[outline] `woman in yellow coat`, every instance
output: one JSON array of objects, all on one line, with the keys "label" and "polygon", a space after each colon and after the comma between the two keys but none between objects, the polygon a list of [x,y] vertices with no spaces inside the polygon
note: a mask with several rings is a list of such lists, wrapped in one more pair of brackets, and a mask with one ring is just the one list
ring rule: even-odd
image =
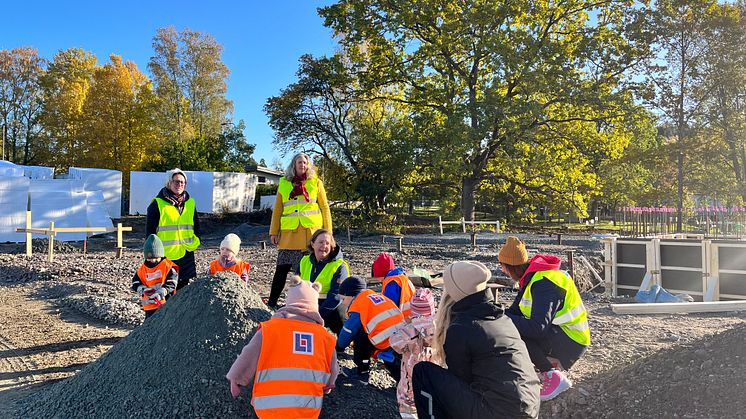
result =
[{"label": "woman in yellow coat", "polygon": [[317,175],[308,155],[304,153],[298,153],[292,159],[279,183],[270,229],[271,242],[279,247],[276,270],[273,278],[270,295],[266,304],[271,308],[276,308],[278,300],[285,286],[288,273],[298,264],[306,251],[312,235],[317,229],[324,228],[331,233],[332,229],[331,215],[323,183]]}]

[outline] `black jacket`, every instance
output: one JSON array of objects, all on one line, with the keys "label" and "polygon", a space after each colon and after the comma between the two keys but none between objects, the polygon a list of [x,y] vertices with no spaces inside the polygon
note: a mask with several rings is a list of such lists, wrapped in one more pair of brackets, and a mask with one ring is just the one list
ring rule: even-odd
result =
[{"label": "black jacket", "polygon": [[534,273],[529,273],[524,281],[524,285],[517,294],[510,308],[506,311],[506,315],[512,319],[521,336],[525,339],[542,340],[546,339],[549,334],[550,329],[553,327],[552,322],[558,310],[564,305],[565,291],[547,279],[539,279],[532,286],[531,292],[532,300],[531,318],[525,318],[520,310],[519,305],[525,291],[526,286],[530,283]]},{"label": "black jacket", "polygon": [[[326,318],[335,310],[341,301],[337,295],[340,283],[344,281],[350,274],[345,264],[342,264],[333,275],[329,290],[327,291],[325,300],[320,300],[319,311],[322,317]],[[312,267],[311,273],[309,279],[311,283],[315,282],[318,276],[328,263],[335,260],[343,259],[343,254],[339,246],[336,246],[331,252],[325,261],[320,262],[316,259],[315,255],[312,251],[309,256]],[[296,272],[297,275],[301,275],[299,263]]]},{"label": "black jacket", "polygon": [[[160,213],[157,202],[153,199],[147,209],[146,228],[145,236],[146,238],[151,234],[157,234],[157,230],[160,220]],[[194,228],[194,232],[197,237],[202,237],[197,211],[195,209],[193,220]],[[156,197],[164,199],[164,194],[162,189]],[[190,198],[189,194],[185,190],[186,199]],[[178,209],[180,214],[183,210],[183,206],[182,206]]]},{"label": "black jacket", "polygon": [[[453,305],[451,322],[448,328],[444,348],[448,370],[471,385],[472,389],[483,394],[486,404],[504,409],[499,414],[504,417],[538,417],[540,404],[539,399],[540,383],[525,345],[513,323],[504,313],[502,306],[495,304],[491,291],[488,289],[468,296]],[[513,406],[515,411],[504,411],[505,406]]]}]

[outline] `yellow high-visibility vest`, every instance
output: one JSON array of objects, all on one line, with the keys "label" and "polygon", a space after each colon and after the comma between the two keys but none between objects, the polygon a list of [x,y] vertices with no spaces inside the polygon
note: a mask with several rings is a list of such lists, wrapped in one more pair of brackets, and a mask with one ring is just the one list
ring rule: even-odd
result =
[{"label": "yellow high-visibility vest", "polygon": [[196,210],[196,205],[194,199],[190,198],[184,202],[184,206],[183,210],[180,214],[176,207],[168,202],[160,198],[154,198],[159,207],[160,218],[156,233],[163,243],[165,253],[165,257],[171,260],[180,260],[186,253],[186,251],[194,251],[200,246],[200,239],[194,234],[194,217]]},{"label": "yellow high-visibility vest", "polygon": [[590,331],[587,319],[587,312],[577,289],[572,278],[567,273],[557,270],[548,270],[546,271],[540,271],[535,273],[526,287],[519,305],[519,309],[526,319],[531,317],[532,301],[531,289],[533,284],[539,280],[546,279],[550,281],[565,291],[564,304],[555,315],[552,324],[557,325],[564,331],[566,335],[579,344],[585,346],[590,345]]},{"label": "yellow high-visibility vest", "polygon": [[[319,283],[323,286],[319,292],[319,298],[323,299],[327,298],[327,294],[330,290],[333,277],[340,266],[345,265],[349,274],[350,270],[348,264],[342,259],[336,259],[327,263],[317,277],[314,282]],[[300,278],[310,282],[313,265],[310,259],[310,255],[305,255],[300,262]]]},{"label": "yellow high-visibility vest", "polygon": [[317,202],[318,194],[318,177],[313,177],[305,181],[305,187],[308,192],[310,201],[308,203],[304,196],[298,196],[291,200],[290,195],[293,189],[293,184],[282,176],[278,188],[278,193],[281,195],[283,203],[283,211],[281,219],[281,230],[296,230],[300,224],[305,228],[314,229],[320,229],[323,225],[323,218]]}]

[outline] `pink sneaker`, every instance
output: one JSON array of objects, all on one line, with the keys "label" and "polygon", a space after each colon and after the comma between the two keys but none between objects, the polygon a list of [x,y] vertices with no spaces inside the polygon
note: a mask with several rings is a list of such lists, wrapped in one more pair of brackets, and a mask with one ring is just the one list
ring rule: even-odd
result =
[{"label": "pink sneaker", "polygon": [[549,371],[541,373],[540,376],[542,383],[542,387],[540,393],[540,401],[546,401],[551,400],[566,390],[572,387],[572,383],[561,371],[554,369],[549,370]]}]

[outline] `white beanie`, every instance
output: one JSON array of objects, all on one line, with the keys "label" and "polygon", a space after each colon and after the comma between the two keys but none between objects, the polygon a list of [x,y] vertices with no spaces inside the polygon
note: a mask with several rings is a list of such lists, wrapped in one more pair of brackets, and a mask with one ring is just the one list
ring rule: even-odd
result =
[{"label": "white beanie", "polygon": [[240,238],[234,233],[230,233],[224,238],[220,245],[220,249],[225,248],[232,251],[236,255],[239,253],[241,242]]},{"label": "white beanie", "polygon": [[447,266],[443,273],[445,291],[456,301],[458,301],[468,296],[486,289],[487,282],[492,276],[491,271],[482,263],[475,261],[457,261]]}]

